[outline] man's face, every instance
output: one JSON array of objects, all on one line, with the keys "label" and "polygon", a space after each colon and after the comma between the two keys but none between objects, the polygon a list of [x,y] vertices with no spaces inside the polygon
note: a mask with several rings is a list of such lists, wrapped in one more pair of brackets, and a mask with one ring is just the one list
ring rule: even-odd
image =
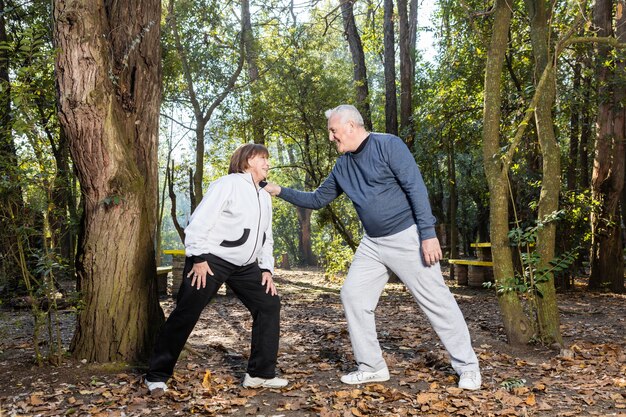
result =
[{"label": "man's face", "polygon": [[331,142],[335,142],[338,152],[342,153],[349,152],[356,150],[358,146],[356,146],[354,135],[354,126],[352,121],[343,122],[340,115],[333,115],[328,120],[328,125],[329,139]]}]

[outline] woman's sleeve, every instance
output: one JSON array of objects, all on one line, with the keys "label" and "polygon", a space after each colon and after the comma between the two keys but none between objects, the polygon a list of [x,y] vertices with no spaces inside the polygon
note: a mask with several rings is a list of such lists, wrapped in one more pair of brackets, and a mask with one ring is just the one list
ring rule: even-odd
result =
[{"label": "woman's sleeve", "polygon": [[271,272],[273,275],[274,271],[274,265],[273,246],[274,242],[272,228],[272,203],[270,198],[268,205],[269,215],[269,220],[268,227],[266,231],[264,231],[265,235],[265,240],[262,247],[261,251],[258,257],[258,263],[261,270]]},{"label": "woman's sleeve", "polygon": [[232,189],[230,182],[222,180],[216,180],[208,189],[201,202],[196,208],[191,217],[188,225],[185,229],[185,246],[186,256],[190,256],[194,258],[194,263],[205,261],[208,255],[208,239],[209,233],[216,223],[220,214],[224,209],[228,203]]}]

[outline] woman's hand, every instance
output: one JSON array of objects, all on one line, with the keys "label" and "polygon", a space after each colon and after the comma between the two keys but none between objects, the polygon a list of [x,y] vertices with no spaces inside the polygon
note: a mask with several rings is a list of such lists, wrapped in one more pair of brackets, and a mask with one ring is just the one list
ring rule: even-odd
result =
[{"label": "woman's hand", "polygon": [[266,293],[270,293],[273,296],[277,295],[277,291],[275,285],[273,281],[272,274],[269,272],[262,272],[262,285],[266,286]]},{"label": "woman's hand", "polygon": [[192,270],[187,274],[187,278],[192,278],[191,285],[192,287],[196,286],[198,290],[206,287],[206,278],[207,274],[213,276],[214,274],[208,264],[205,260],[204,262],[194,264]]}]

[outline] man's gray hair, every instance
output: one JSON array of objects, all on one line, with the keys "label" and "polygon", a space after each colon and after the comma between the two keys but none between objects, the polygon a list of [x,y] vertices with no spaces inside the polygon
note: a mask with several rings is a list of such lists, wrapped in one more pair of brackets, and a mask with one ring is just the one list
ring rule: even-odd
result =
[{"label": "man's gray hair", "polygon": [[325,113],[326,118],[329,119],[334,116],[338,114],[341,118],[341,122],[345,123],[349,121],[353,121],[358,126],[364,127],[364,122],[362,117],[359,111],[355,106],[346,104],[342,104],[332,109],[327,110]]}]

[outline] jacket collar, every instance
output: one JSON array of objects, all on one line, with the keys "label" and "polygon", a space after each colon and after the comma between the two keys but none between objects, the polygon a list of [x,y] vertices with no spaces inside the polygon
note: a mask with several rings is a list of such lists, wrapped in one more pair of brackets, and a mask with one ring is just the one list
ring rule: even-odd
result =
[{"label": "jacket collar", "polygon": [[252,173],[246,172],[244,173],[238,173],[232,174],[241,178],[258,189],[258,184],[255,183],[252,176]]}]

